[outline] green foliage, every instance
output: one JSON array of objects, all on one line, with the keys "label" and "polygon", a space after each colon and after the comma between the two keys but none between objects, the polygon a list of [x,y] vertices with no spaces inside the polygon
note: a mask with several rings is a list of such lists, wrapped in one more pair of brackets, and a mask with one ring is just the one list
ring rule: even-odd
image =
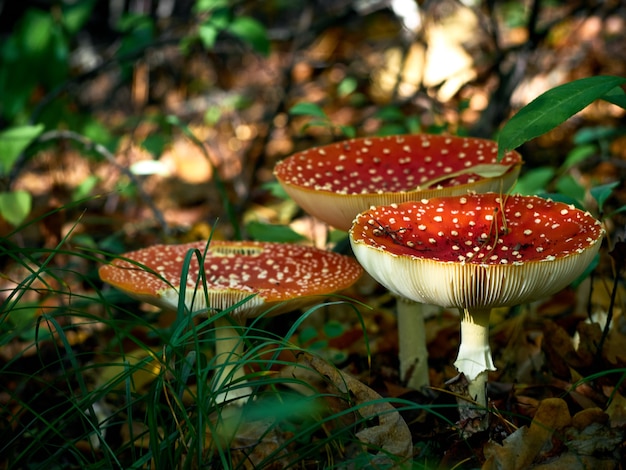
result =
[{"label": "green foliage", "polygon": [[406,116],[397,106],[387,106],[377,110],[373,117],[381,120],[382,124],[377,133],[380,136],[410,133],[419,133],[421,130],[421,125],[418,116]]},{"label": "green foliage", "polygon": [[356,135],[356,130],[353,126],[337,125],[333,123],[325,111],[317,104],[309,102],[301,102],[296,104],[289,109],[289,114],[293,116],[306,116],[312,119],[302,127],[302,131],[304,131],[310,127],[317,126],[329,129],[336,137],[354,138]]},{"label": "green foliage", "polygon": [[81,2],[62,2],[56,14],[36,8],[28,8],[23,17],[18,20],[11,35],[0,46],[0,117],[9,122],[23,123],[26,119],[29,101],[38,84],[49,91],[67,79],[69,72],[69,56],[72,39],[85,24],[91,13],[95,0],[89,0]]},{"label": "green foliage", "polygon": [[[243,43],[248,45],[256,52],[264,56],[268,56],[270,51],[270,42],[265,26],[253,17],[244,15],[238,15],[228,1],[214,0],[196,0],[194,11],[199,15],[205,17],[198,27],[197,37],[206,49],[213,49],[220,35],[225,34],[235,37]],[[187,48],[189,42],[193,40],[193,35],[183,44],[183,48]]]},{"label": "green foliage", "polygon": [[258,222],[251,222],[246,225],[246,232],[253,240],[267,242],[273,241],[289,243],[302,241],[306,239],[306,238],[296,232],[288,226],[283,225],[269,224]]},{"label": "green foliage", "polygon": [[9,192],[0,192],[0,215],[8,222],[14,226],[20,226],[27,217],[31,211],[32,203],[32,196],[26,190],[16,190]]},{"label": "green foliage", "polygon": [[8,175],[21,154],[43,131],[43,125],[39,124],[37,125],[15,126],[4,131],[0,132],[0,176]]},{"label": "green foliage", "polygon": [[612,100],[616,96],[620,96],[620,85],[626,84],[626,78],[611,76],[595,76],[577,80],[551,89],[541,95],[524,107],[505,124],[498,137],[499,159],[503,156],[506,151],[517,148],[524,143],[546,133],[562,123],[583,109],[597,99],[603,99]]}]

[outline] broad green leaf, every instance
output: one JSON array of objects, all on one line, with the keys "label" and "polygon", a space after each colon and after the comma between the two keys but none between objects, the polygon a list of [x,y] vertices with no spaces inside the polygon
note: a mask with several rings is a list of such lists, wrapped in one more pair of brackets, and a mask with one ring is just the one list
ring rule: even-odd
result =
[{"label": "broad green leaf", "polygon": [[63,18],[63,24],[70,35],[74,35],[85,25],[91,14],[96,0],[82,0],[79,2],[74,2],[70,4],[62,4]]},{"label": "broad green leaf", "polygon": [[621,131],[612,127],[604,126],[596,126],[594,127],[585,127],[576,132],[573,139],[573,143],[577,145],[582,145],[609,139],[611,139],[620,134]]},{"label": "broad green leaf", "polygon": [[307,115],[316,117],[324,120],[328,120],[328,116],[320,106],[314,103],[308,102],[303,102],[295,104],[289,111],[289,114],[294,115]]},{"label": "broad green leaf", "polygon": [[295,242],[304,240],[305,238],[287,226],[283,225],[272,225],[259,222],[251,222],[246,225],[246,230],[251,238],[257,241],[270,242]]},{"label": "broad green leaf", "polygon": [[604,204],[611,195],[613,191],[620,184],[619,180],[615,182],[609,183],[591,188],[590,192],[592,196],[597,202],[599,211],[602,213]]},{"label": "broad green leaf", "polygon": [[596,153],[597,149],[595,145],[585,145],[581,146],[576,146],[573,150],[569,152],[564,162],[560,167],[560,171],[565,171],[569,169],[579,163],[585,160]]},{"label": "broad green leaf", "polygon": [[626,78],[613,76],[595,76],[581,79],[556,87],[544,93],[524,107],[507,122],[500,132],[498,139],[498,159],[501,159],[505,152],[516,148],[528,141],[553,129],[583,109],[597,99],[601,98],[616,87],[626,83]]},{"label": "broad green leaf", "polygon": [[513,190],[513,193],[519,193],[523,195],[535,195],[539,193],[544,192],[546,187],[554,177],[556,173],[555,169],[551,167],[539,167],[526,171],[518,180]]},{"label": "broad green leaf", "polygon": [[580,184],[578,180],[569,174],[566,174],[561,176],[556,180],[555,185],[556,190],[560,193],[573,199],[581,202],[585,200],[586,188]]},{"label": "broad green leaf", "polygon": [[198,29],[198,35],[205,49],[212,49],[215,45],[219,32],[219,31],[211,22],[207,22],[200,25]]},{"label": "broad green leaf", "polygon": [[8,174],[20,155],[44,130],[44,126],[40,124],[32,126],[25,126],[13,127],[1,132],[0,133],[0,175]]},{"label": "broad green leaf", "polygon": [[347,137],[352,139],[356,137],[356,129],[352,126],[350,126],[340,125],[339,128],[343,134]]},{"label": "broad green leaf", "polygon": [[268,37],[266,28],[256,19],[246,16],[236,17],[226,29],[230,33],[239,38],[248,44],[257,52],[265,56],[268,56],[270,51],[270,42]]},{"label": "broad green leaf", "polygon": [[614,95],[610,96],[606,95],[600,98],[604,100],[620,107],[624,109],[626,109],[626,95]]},{"label": "broad green leaf", "polygon": [[616,87],[608,93],[600,98],[615,105],[616,105],[626,110],[626,92],[620,87]]},{"label": "broad green leaf", "polygon": [[24,190],[18,190],[16,191],[0,193],[0,214],[7,222],[16,227],[20,225],[27,217],[30,213],[32,205],[32,198],[31,194]]}]

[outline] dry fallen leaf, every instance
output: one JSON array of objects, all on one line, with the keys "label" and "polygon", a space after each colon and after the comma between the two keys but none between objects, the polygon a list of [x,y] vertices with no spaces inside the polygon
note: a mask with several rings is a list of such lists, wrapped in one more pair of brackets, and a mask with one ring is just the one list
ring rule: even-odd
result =
[{"label": "dry fallen leaf", "polygon": [[529,468],[539,453],[551,447],[554,432],[561,429],[570,424],[571,419],[567,405],[564,400],[556,398],[549,398],[542,401],[530,426],[520,428],[504,440],[502,445],[491,442],[485,445],[484,452],[487,459],[482,468],[483,470],[502,469],[513,469],[517,470]]},{"label": "dry fallen leaf", "polygon": [[314,356],[306,355],[303,360],[312,368],[327,378],[340,393],[347,393],[354,397],[355,405],[359,405],[358,411],[366,424],[369,418],[373,418],[374,424],[363,428],[355,434],[363,444],[361,451],[370,452],[374,449],[380,449],[372,458],[371,464],[383,466],[392,465],[397,468],[398,462],[391,455],[406,461],[408,466],[413,453],[413,446],[411,434],[408,427],[401,416],[390,403],[382,401],[382,397],[371,389],[361,382]]}]

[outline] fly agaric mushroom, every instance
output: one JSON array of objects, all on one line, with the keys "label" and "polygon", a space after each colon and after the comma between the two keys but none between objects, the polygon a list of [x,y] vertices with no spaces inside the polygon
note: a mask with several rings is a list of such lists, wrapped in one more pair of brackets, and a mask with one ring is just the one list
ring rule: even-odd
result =
[{"label": "fly agaric mushroom", "polygon": [[[348,230],[355,216],[370,207],[433,197],[466,194],[470,192],[507,191],[517,179],[522,163],[521,155],[514,151],[507,152],[501,162],[497,161],[497,145],[494,141],[476,138],[419,134],[353,139],[299,152],[275,165],[274,174],[287,193],[308,213],[341,230]],[[429,385],[426,342],[424,328],[425,306],[406,300],[399,299],[396,304],[398,318],[400,377],[410,387],[421,389]]]},{"label": "fly agaric mushroom", "polygon": [[[495,370],[488,341],[489,317],[492,308],[515,305],[548,296],[564,288],[583,272],[597,254],[604,231],[600,223],[589,214],[566,204],[531,196],[510,196],[488,193],[448,197],[375,207],[358,215],[350,232],[350,240],[356,257],[367,272],[391,291],[416,301],[447,307],[457,307],[461,312],[461,341],[455,365],[467,380],[469,397],[483,407],[487,405],[486,384],[488,371]],[[467,406],[460,406],[461,422],[475,416]]]},{"label": "fly agaric mushroom", "polygon": [[[354,283],[362,273],[362,268],[353,259],[339,254],[301,245],[276,243],[215,241],[208,244],[204,241],[175,245],[157,245],[128,253],[99,269],[101,279],[137,299],[167,309],[176,310],[179,302],[179,289],[186,256],[190,250],[198,250],[203,253],[206,296],[201,280],[200,266],[195,255],[189,264],[185,293],[185,304],[189,309],[219,311],[236,306],[229,314],[230,318],[220,317],[216,319],[216,362],[222,372],[215,382],[215,390],[242,378],[244,374],[241,368],[236,367],[236,361],[243,356],[243,343],[232,323],[243,325],[247,319],[259,316],[265,312],[269,315],[275,315],[308,305],[315,301],[315,296],[330,294],[345,289]],[[218,402],[250,395],[250,388],[239,388],[231,391],[227,389],[216,398]]]},{"label": "fly agaric mushroom", "polygon": [[372,206],[403,202],[433,197],[464,194],[470,192],[507,191],[517,179],[522,162],[521,155],[514,151],[507,152],[500,162],[496,161],[498,149],[495,141],[477,138],[422,134],[358,138],[306,150],[294,154],[278,163],[273,170],[278,181],[297,204],[310,214],[336,228],[347,231],[356,215]]}]

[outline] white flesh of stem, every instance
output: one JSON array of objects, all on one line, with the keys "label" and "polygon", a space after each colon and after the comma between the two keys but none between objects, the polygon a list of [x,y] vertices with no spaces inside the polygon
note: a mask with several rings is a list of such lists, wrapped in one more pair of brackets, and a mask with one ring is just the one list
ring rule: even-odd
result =
[{"label": "white flesh of stem", "polygon": [[486,386],[488,371],[496,370],[493,363],[489,341],[489,327],[490,309],[477,309],[471,310],[465,309],[461,314],[461,341],[457,358],[454,364],[459,372],[463,373],[468,382],[468,395],[481,406],[487,406]]},{"label": "white flesh of stem", "polygon": [[[216,344],[215,349],[215,376],[213,380],[213,389],[217,394],[215,399],[218,404],[227,402],[238,405],[243,405],[252,392],[251,387],[241,387],[241,380],[245,377],[245,372],[240,362],[244,354],[244,341],[240,336],[238,330],[233,325],[228,317],[224,316],[216,319],[214,323]],[[230,388],[231,383],[238,388]]]},{"label": "white flesh of stem", "polygon": [[425,330],[425,314],[424,310],[430,307],[398,296],[396,302],[399,345],[400,378],[408,387],[420,390],[425,387],[429,387],[428,353]]}]

